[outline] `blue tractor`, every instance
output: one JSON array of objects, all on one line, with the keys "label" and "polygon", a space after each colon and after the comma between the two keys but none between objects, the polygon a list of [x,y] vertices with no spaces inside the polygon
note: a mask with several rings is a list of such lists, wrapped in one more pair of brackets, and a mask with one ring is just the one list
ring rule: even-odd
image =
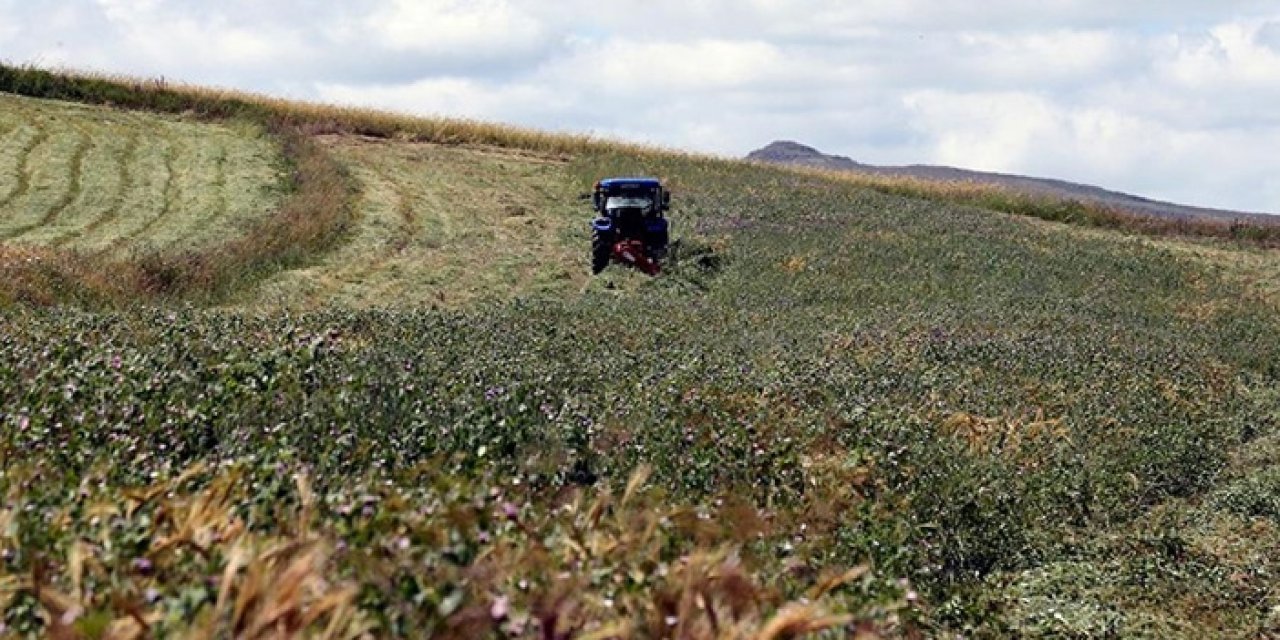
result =
[{"label": "blue tractor", "polygon": [[657,275],[660,270],[659,263],[666,254],[669,243],[669,223],[664,214],[670,210],[670,194],[656,178],[608,178],[596,183],[592,196],[593,207],[597,216],[592,222],[592,272],[599,275],[612,261],[634,267],[649,275]]}]

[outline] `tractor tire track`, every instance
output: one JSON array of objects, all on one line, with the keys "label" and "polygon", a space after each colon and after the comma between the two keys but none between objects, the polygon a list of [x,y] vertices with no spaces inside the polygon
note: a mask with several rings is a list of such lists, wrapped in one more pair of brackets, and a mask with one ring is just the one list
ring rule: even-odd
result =
[{"label": "tractor tire track", "polygon": [[163,156],[165,175],[161,210],[135,230],[116,239],[112,246],[117,249],[128,243],[131,243],[151,230],[155,225],[168,218],[179,201],[181,194],[181,188],[178,183],[175,162],[180,152],[180,146],[177,141],[171,138]]},{"label": "tractor tire track", "polygon": [[[382,269],[391,258],[385,251],[378,251],[372,256],[364,255],[364,252],[356,252],[351,258],[339,261],[337,268],[329,270],[330,277],[319,294],[317,299],[328,299],[352,282],[363,282]],[[357,176],[361,183],[361,199],[367,201],[372,191],[385,189],[394,195],[397,203],[392,208],[400,222],[398,231],[403,232],[408,222],[405,210],[411,208],[407,203],[403,191],[388,174],[384,167],[369,167],[367,172],[358,172]],[[370,239],[381,247],[394,246],[394,240],[379,239]],[[354,250],[363,239],[357,236],[348,247]]]},{"label": "tractor tire track", "polygon": [[35,122],[36,134],[25,144],[20,148],[18,156],[18,165],[16,169],[17,177],[17,183],[14,188],[0,200],[0,208],[7,206],[27,193],[31,187],[32,170],[30,163],[31,155],[38,147],[46,142],[51,137],[48,129]]},{"label": "tractor tire track", "polygon": [[227,146],[220,146],[215,161],[215,174],[214,185],[217,193],[214,214],[210,218],[214,220],[227,217],[229,213],[228,180],[226,166],[229,161]]},{"label": "tractor tire track", "polygon": [[32,114],[25,109],[14,105],[13,108],[8,110],[8,114],[12,119],[0,122],[0,137],[7,137],[24,126],[31,126]]},{"label": "tractor tire track", "polygon": [[228,217],[230,210],[229,198],[227,193],[228,187],[228,178],[226,165],[230,161],[228,147],[224,145],[218,145],[213,161],[214,165],[212,188],[214,194],[214,205],[211,213],[200,218],[189,227],[188,240],[199,244],[217,239],[205,237],[210,228],[217,222]]},{"label": "tractor tire track", "polygon": [[38,221],[9,230],[4,236],[4,239],[13,239],[21,236],[31,231],[51,224],[74,203],[81,193],[84,169],[84,160],[90,149],[95,143],[90,135],[82,129],[76,128],[78,137],[70,159],[69,176],[67,189],[58,200],[54,202]]},{"label": "tractor tire track", "polygon": [[417,233],[418,216],[409,190],[393,176],[389,168],[377,162],[362,162],[350,166],[358,185],[361,215],[353,234],[341,249],[316,266],[314,283],[316,288],[307,295],[312,304],[320,304],[338,298],[342,291],[350,289],[357,282],[357,288],[368,287],[369,280],[385,269],[401,253],[409,247]]},{"label": "tractor tire track", "polygon": [[59,237],[52,243],[56,246],[61,246],[74,239],[90,235],[102,227],[115,221],[118,217],[126,199],[133,187],[135,180],[132,167],[136,160],[141,137],[136,131],[130,134],[124,147],[118,155],[117,159],[118,167],[118,188],[112,199],[112,203],[109,208],[100,215],[96,217],[81,229],[70,232]]},{"label": "tractor tire track", "polygon": [[[14,133],[19,131],[26,122],[22,121],[7,125],[3,125],[4,129],[3,133],[0,136],[0,148],[11,146],[13,142],[21,139]],[[11,141],[9,136],[14,136],[15,140]],[[9,176],[2,176],[6,178]],[[5,197],[7,198],[7,193]]]},{"label": "tractor tire track", "polygon": [[411,195],[407,187],[403,182],[395,180],[387,166],[383,165],[375,168],[377,178],[390,186],[395,198],[395,210],[400,219],[400,223],[391,242],[391,248],[397,253],[401,252],[407,248],[418,233],[418,218]]}]

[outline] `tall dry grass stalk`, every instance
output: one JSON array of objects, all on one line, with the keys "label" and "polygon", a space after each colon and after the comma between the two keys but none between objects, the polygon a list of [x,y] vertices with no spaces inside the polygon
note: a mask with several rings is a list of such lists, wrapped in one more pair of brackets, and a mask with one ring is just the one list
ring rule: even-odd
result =
[{"label": "tall dry grass stalk", "polygon": [[[100,558],[112,550],[101,541],[73,541],[62,563],[39,562],[28,580],[0,577],[0,595],[30,593],[39,604],[41,617],[49,636],[60,640],[139,640],[163,633],[181,632],[182,637],[208,639],[229,637],[259,640],[281,640],[301,637],[330,639],[367,637],[371,625],[356,604],[357,586],[335,579],[331,543],[306,528],[291,532],[254,532],[240,517],[237,511],[245,497],[247,480],[236,468],[214,476],[205,489],[191,493],[187,488],[189,481],[208,475],[206,466],[198,464],[175,478],[141,489],[122,492],[123,504],[95,506],[105,517],[128,519],[143,511],[155,514],[145,552],[130,566],[134,581],[160,584],[186,578],[216,586],[216,599],[198,609],[192,618],[176,629],[171,620],[174,612],[155,607],[150,597],[122,584],[118,569]],[[216,575],[190,574],[193,557],[197,566],[217,568]],[[299,516],[310,517],[309,507],[303,506]],[[103,593],[103,584],[116,586]]]},{"label": "tall dry grass stalk", "polygon": [[[463,559],[450,550],[477,513],[460,504],[432,513],[392,495],[384,495],[379,516],[389,528],[355,548],[338,553],[341,539],[366,535],[326,509],[303,476],[295,479],[296,494],[270,507],[276,518],[264,522],[251,499],[255,483],[239,466],[214,469],[198,464],[175,478],[146,487],[83,497],[99,518],[100,534],[75,539],[24,579],[0,574],[0,606],[26,595],[36,602],[41,623],[52,638],[132,640],[163,635],[212,639],[356,638],[395,635],[450,638],[535,637],[558,640],[648,637],[731,640],[800,638],[816,634],[869,638],[903,627],[895,615],[904,605],[847,597],[873,576],[867,566],[823,573],[794,600],[782,595],[780,582],[792,578],[751,561],[742,549],[754,538],[728,515],[671,504],[661,492],[645,487],[646,470],[634,475],[621,500],[607,490],[580,493],[566,505],[500,509],[505,525],[489,522],[489,538]],[[138,557],[122,563],[113,533],[139,523],[147,528]],[[190,607],[177,595],[194,590],[202,594]],[[454,594],[437,602],[432,594],[446,587]],[[474,495],[475,487],[458,484],[462,495]],[[408,583],[425,588],[415,600]]]},{"label": "tall dry grass stalk", "polygon": [[21,67],[0,64],[0,91],[30,96],[193,116],[208,119],[241,117],[273,122],[311,134],[347,134],[446,144],[490,145],[554,153],[608,152],[638,154],[657,153],[657,148],[596,138],[591,135],[555,133],[508,125],[457,118],[412,116],[365,108],[293,101],[237,90],[204,87],[172,82],[162,79],[142,79],[126,76],[70,70],[52,71],[29,66]]}]

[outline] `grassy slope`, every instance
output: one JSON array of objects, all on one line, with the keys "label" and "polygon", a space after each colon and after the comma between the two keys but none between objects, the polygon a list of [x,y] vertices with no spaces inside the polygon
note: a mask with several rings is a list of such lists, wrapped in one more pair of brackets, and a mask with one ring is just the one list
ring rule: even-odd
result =
[{"label": "grassy slope", "polygon": [[566,157],[484,147],[444,147],[436,145],[339,138],[329,140],[329,148],[352,172],[362,189],[358,205],[362,218],[347,244],[314,265],[280,274],[266,283],[254,298],[274,305],[319,307],[330,303],[348,306],[459,306],[477,300],[503,300],[518,294],[562,294],[580,289],[588,279],[581,267],[580,239],[584,209],[575,197],[583,187],[569,180]]},{"label": "grassy slope", "polygon": [[[243,96],[191,89],[174,89],[163,83],[57,73],[0,64],[0,92],[179,116],[186,126],[169,127],[137,118],[160,143],[161,150],[150,154],[139,141],[143,163],[132,171],[128,162],[106,159],[93,156],[95,123],[87,123],[72,150],[54,148],[42,171],[27,171],[42,164],[22,161],[47,141],[38,133],[10,151],[17,179],[7,199],[17,202],[31,192],[32,178],[49,173],[50,188],[64,180],[63,196],[48,205],[38,219],[19,223],[9,234],[14,237],[48,227],[76,204],[88,174],[90,195],[99,196],[93,177],[112,174],[137,197],[118,206],[157,212],[102,248],[76,248],[47,243],[0,245],[0,302],[45,305],[68,303],[98,308],[125,307],[141,302],[185,300],[207,304],[239,291],[284,267],[298,265],[331,248],[347,229],[353,216],[351,183],[342,169],[301,126],[297,117]],[[253,198],[264,186],[241,174],[262,168],[260,154],[277,152],[287,170],[275,187],[283,192],[268,214],[224,220],[222,214],[238,209],[244,198]],[[203,133],[188,146],[182,139],[165,140],[172,131]],[[235,234],[209,243],[200,239],[234,228]],[[271,139],[255,148],[243,138],[259,138],[264,134]],[[65,156],[67,176],[60,178],[55,166]],[[111,122],[112,114],[98,111],[103,121]],[[217,135],[237,139],[224,145]],[[197,214],[169,215],[176,209]],[[215,123],[220,126],[195,127],[197,123]],[[133,238],[145,235],[147,242],[133,242]],[[126,142],[124,151],[138,153]],[[112,222],[111,212],[99,222]],[[134,174],[142,176],[134,190]],[[99,146],[111,146],[113,136]],[[189,224],[183,215],[198,218]]]},{"label": "grassy slope", "polygon": [[221,243],[279,206],[282,159],[274,143],[248,125],[196,124],[168,118],[0,94],[0,131],[8,131],[1,144],[0,189],[0,234],[7,243],[112,252],[123,255],[148,245],[171,250],[191,249]]},{"label": "grassy slope", "polygon": [[[741,604],[741,634],[767,625],[780,603],[803,596],[829,573],[870,562],[875,569],[816,593],[822,610],[847,612],[882,629],[1064,635],[1255,636],[1274,625],[1275,462],[1279,328],[1267,279],[1278,261],[1263,251],[1139,239],[869,191],[837,179],[693,158],[580,147],[568,163],[462,147],[330,139],[330,149],[363,185],[357,225],[334,252],[241,295],[248,307],[315,306],[301,317],[257,311],[89,313],[6,310],[9,332],[0,339],[1,490],[8,496],[0,593],[10,628],[24,629],[61,594],[107,620],[129,610],[108,594],[136,594],[145,619],[169,631],[223,620],[252,625],[263,610],[230,606],[298,565],[329,579],[306,587],[339,603],[316,614],[337,627],[441,632],[616,622],[652,636],[670,618],[704,635]],[[689,261],[657,281],[614,274],[622,289],[582,288],[586,217],[571,196],[602,174],[659,174],[677,190],[677,236],[718,250],[719,271]],[[586,482],[622,490],[633,468],[653,469],[644,497],[592,511],[592,489],[577,510],[558,509]],[[238,574],[226,597],[200,584],[238,557],[258,557],[267,575]],[[241,459],[238,472],[204,472],[129,494],[193,462]],[[39,553],[52,560],[43,606],[30,581]],[[430,265],[475,264],[442,283]],[[545,260],[533,262],[523,236],[551,247]],[[506,235],[522,216],[536,220],[538,233]],[[332,309],[404,301],[401,311]],[[317,611],[316,599],[282,602],[287,611]],[[292,482],[284,472],[305,472],[319,496]],[[205,551],[174,552],[171,541],[191,538]],[[756,587],[736,589],[725,576],[735,570]],[[898,577],[924,592],[912,605]],[[422,310],[442,296],[458,310]],[[720,621],[692,603],[710,601]]]}]

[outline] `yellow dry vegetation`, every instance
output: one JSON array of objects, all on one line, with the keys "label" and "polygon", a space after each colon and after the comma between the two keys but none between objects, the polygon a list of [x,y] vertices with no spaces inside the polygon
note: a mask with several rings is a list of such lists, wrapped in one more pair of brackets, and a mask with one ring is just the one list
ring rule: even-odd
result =
[{"label": "yellow dry vegetation", "polygon": [[[236,637],[261,639],[302,637],[327,638],[365,638],[371,626],[356,605],[356,586],[327,576],[333,544],[310,530],[314,499],[304,475],[294,478],[303,501],[291,535],[264,536],[250,530],[235,511],[246,483],[237,468],[222,473],[204,490],[193,494],[180,491],[185,483],[205,473],[208,467],[199,463],[172,480],[129,493],[127,503],[98,502],[89,508],[104,529],[144,508],[158,506],[158,518],[139,574],[158,575],[182,562],[187,554],[226,559],[216,585],[216,600],[184,630],[183,637],[198,638]],[[9,604],[15,593],[34,594],[51,638],[130,640],[155,637],[155,628],[173,624],[164,611],[153,607],[138,595],[114,596],[113,611],[102,606],[103,597],[88,586],[108,580],[112,569],[97,559],[102,541],[83,540],[72,544],[66,552],[64,580],[40,568],[29,577],[0,576],[0,609]],[[8,512],[0,510],[0,525]],[[104,530],[100,540],[111,538]]]},{"label": "yellow dry vegetation", "polygon": [[954,413],[941,422],[941,430],[944,434],[964,440],[972,452],[1006,452],[1017,454],[1024,444],[1043,440],[1069,440],[1070,431],[1062,418],[1046,418],[1040,409],[1033,414],[1010,416],[986,417],[964,412]]},{"label": "yellow dry vegetation", "polygon": [[[1280,309],[1280,253],[1273,250],[1227,246],[1210,243],[1195,243],[1168,241],[1151,241],[1180,258],[1194,261],[1208,266],[1231,281],[1241,284],[1247,293],[1273,307]],[[1216,308],[1208,309],[1199,308],[1187,310],[1190,315],[1220,313],[1224,309]],[[1192,282],[1191,286],[1209,286]]]}]

